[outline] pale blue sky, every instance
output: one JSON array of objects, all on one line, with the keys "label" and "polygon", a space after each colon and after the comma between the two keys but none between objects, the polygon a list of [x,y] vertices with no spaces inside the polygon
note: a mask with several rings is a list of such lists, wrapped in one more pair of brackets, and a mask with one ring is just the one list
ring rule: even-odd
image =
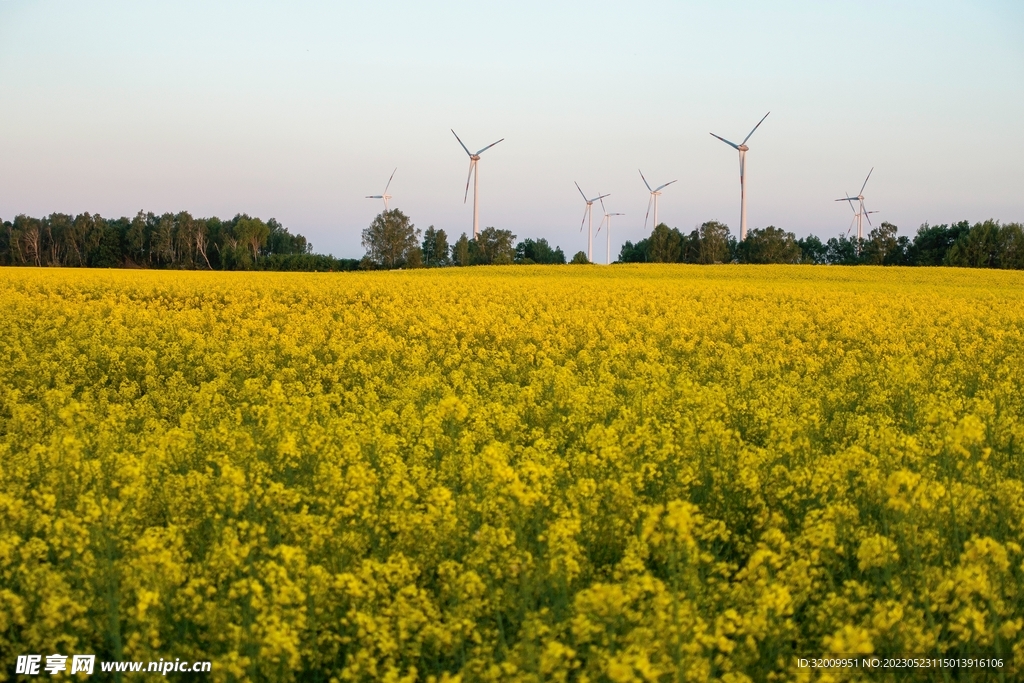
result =
[{"label": "pale blue sky", "polygon": [[[627,213],[614,224],[613,253],[625,239],[640,239],[648,197],[636,167],[654,184],[678,178],[661,198],[660,219],[687,232],[703,220],[720,219],[738,232],[739,187],[736,153],[707,133],[740,140],[768,109],[773,112],[749,143],[749,223],[830,237],[848,229],[850,209],[831,200],[856,190],[872,165],[876,169],[866,193],[869,207],[910,235],[921,222],[1024,218],[1024,4],[1018,0],[695,2],[340,3],[0,1],[0,217],[89,211],[108,216],[187,210],[198,216],[248,214],[273,217],[310,238],[318,251],[360,257],[359,234],[381,207],[363,195],[378,194],[395,166],[392,206],[405,210],[420,229],[432,224],[456,235],[471,228],[472,201],[462,204],[468,160],[448,129],[453,128],[474,150],[504,136],[481,160],[481,224],[510,229],[522,238],[544,236],[571,254],[587,245],[578,229],[584,206],[572,181],[589,193],[610,192],[607,209]],[[594,257],[604,258],[603,232]]]}]

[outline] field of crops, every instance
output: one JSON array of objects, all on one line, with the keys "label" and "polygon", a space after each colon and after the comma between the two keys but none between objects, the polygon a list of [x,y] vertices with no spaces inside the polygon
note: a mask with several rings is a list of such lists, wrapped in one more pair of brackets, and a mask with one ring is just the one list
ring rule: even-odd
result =
[{"label": "field of crops", "polygon": [[[852,653],[986,656],[1005,660],[995,679],[1022,680],[1024,666],[1024,274],[993,271],[787,266],[564,266],[330,274],[263,274],[4,269],[0,273],[0,677],[11,674],[17,653],[94,653],[103,659],[212,659],[211,680],[578,680],[817,680],[822,673],[796,668],[796,658]],[[855,681],[911,676],[854,670],[824,675]],[[934,669],[910,677],[942,680]]]}]

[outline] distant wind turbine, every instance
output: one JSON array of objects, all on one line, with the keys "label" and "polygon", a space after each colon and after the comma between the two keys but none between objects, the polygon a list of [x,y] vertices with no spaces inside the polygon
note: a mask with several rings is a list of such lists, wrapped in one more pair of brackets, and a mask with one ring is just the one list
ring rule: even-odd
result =
[{"label": "distant wind turbine", "polygon": [[641,171],[639,171],[644,183],[651,195],[648,206],[647,213],[645,217],[644,229],[646,229],[647,218],[650,214],[651,205],[653,202],[654,212],[654,220],[653,227],[657,228],[658,222],[658,198],[661,194],[661,190],[671,184],[672,184],[678,181],[674,180],[659,186],[653,189],[651,187],[647,182]]},{"label": "distant wind turbine", "polygon": [[747,233],[745,179],[745,161],[746,153],[749,149],[746,143],[771,112],[768,112],[751,131],[741,143],[737,145],[711,132],[712,136],[724,142],[739,151],[739,160],[741,191],[741,208],[740,231],[740,241],[744,240]]},{"label": "distant wind turbine", "polygon": [[588,261],[593,262],[592,253],[593,232],[592,221],[592,206],[595,201],[601,200],[605,197],[610,196],[609,194],[600,195],[592,199],[588,199],[578,184],[574,182],[581,195],[584,199],[586,203],[586,207],[580,230],[582,231],[583,224],[590,218],[588,230],[588,249],[587,253]]},{"label": "distant wind turbine", "polygon": [[467,177],[466,192],[464,199],[464,203],[468,200],[468,194],[469,182],[470,178],[474,178],[474,196],[473,219],[473,235],[474,239],[479,235],[479,211],[478,200],[479,178],[478,164],[481,154],[488,149],[501,142],[503,138],[481,149],[475,153],[471,153],[454,131],[452,128],[452,131],[459,143],[466,152],[470,159],[469,174]]},{"label": "distant wind turbine", "polygon": [[377,199],[382,199],[384,203],[385,209],[385,214],[388,210],[388,206],[389,200],[393,197],[386,193],[388,189],[398,167],[396,167],[390,177],[386,186],[383,194],[381,195],[366,196],[366,198]]},{"label": "distant wind turbine", "polygon": [[610,255],[610,240],[611,218],[613,216],[617,216],[626,215],[623,213],[608,213],[603,203],[603,197],[600,201],[604,217],[601,224],[600,223],[596,234],[599,234],[602,225],[607,221],[606,240],[607,244],[606,249],[606,256],[607,264],[611,264]]},{"label": "distant wind turbine", "polygon": [[[873,171],[872,167],[862,186],[861,190],[856,198],[847,196],[836,200],[838,202],[848,202],[854,211],[854,220],[857,224],[858,250],[858,254],[860,249],[860,244],[863,239],[862,223],[864,219],[868,220],[869,225],[872,225],[869,215],[878,211],[867,211],[865,205],[865,198],[863,193],[869,179]],[[859,203],[859,210],[853,207],[853,203],[856,199]]]}]

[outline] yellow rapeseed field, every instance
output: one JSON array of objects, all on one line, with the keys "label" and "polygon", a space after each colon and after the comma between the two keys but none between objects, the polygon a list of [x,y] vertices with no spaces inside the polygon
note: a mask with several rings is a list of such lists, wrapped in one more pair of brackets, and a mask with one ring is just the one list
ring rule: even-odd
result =
[{"label": "yellow rapeseed field", "polygon": [[3,269],[0,275],[0,677],[13,675],[16,654],[91,653],[106,659],[211,659],[209,680],[720,681],[966,679],[972,672],[816,671],[796,666],[797,658],[847,654],[992,657],[1005,661],[993,680],[1024,680],[1024,273],[941,269],[628,265],[480,268],[380,273],[298,274]]}]

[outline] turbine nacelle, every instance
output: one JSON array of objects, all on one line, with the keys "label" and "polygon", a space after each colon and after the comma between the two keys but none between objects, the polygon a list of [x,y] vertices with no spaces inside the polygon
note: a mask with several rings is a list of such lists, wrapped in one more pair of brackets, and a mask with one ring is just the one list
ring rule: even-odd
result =
[{"label": "turbine nacelle", "polygon": [[451,131],[467,154],[470,160],[464,199],[465,204],[468,200],[468,191],[470,180],[474,180],[474,202],[473,225],[473,233],[475,239],[478,234],[479,217],[478,214],[478,188],[479,180],[478,163],[483,152],[504,140],[503,138],[479,150],[475,153],[471,153],[452,128]]},{"label": "turbine nacelle", "polygon": [[739,145],[713,133],[711,135],[739,151],[739,171],[741,187],[740,235],[740,241],[746,239],[746,206],[745,183],[745,153],[750,150],[746,143],[771,112],[767,112]]},{"label": "turbine nacelle", "polygon": [[[865,197],[863,193],[870,178],[873,172],[873,167],[869,172],[865,180],[859,193],[856,197],[851,197],[847,192],[845,197],[835,201],[840,202],[848,202],[854,215],[850,228],[847,232],[847,235],[855,223],[857,225],[858,253],[860,241],[863,240],[862,220],[867,218],[868,224],[874,227],[869,215],[878,211],[867,211],[865,204]],[[859,210],[853,206],[855,201],[858,202]]]},{"label": "turbine nacelle", "polygon": [[396,167],[390,177],[388,181],[383,194],[379,195],[366,196],[366,198],[377,199],[382,199],[384,203],[385,207],[385,211],[388,211],[388,203],[392,196],[387,193],[387,191],[394,176],[397,171],[397,167]]},{"label": "turbine nacelle", "polygon": [[645,216],[644,230],[646,227],[647,219],[649,216],[652,203],[653,203],[654,207],[655,228],[657,225],[657,199],[661,194],[662,189],[678,181],[676,180],[670,181],[652,189],[650,185],[646,180],[639,168],[638,170],[645,185],[649,191],[651,196],[649,200],[647,212]]}]

